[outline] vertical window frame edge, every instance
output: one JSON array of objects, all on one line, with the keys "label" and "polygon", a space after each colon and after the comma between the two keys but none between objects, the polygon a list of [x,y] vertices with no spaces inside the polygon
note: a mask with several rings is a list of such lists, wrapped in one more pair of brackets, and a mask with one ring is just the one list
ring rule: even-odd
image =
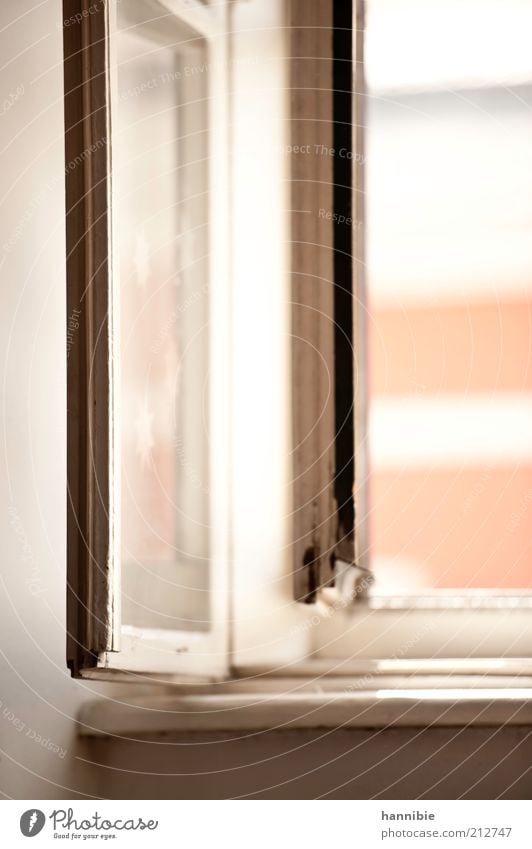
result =
[{"label": "vertical window frame edge", "polygon": [[[79,168],[66,169],[67,226],[67,318],[87,300],[86,305],[77,318],[79,325],[67,361],[67,468],[68,485],[67,506],[67,664],[75,678],[133,681],[139,674],[172,684],[177,680],[216,680],[226,677],[229,666],[227,610],[229,591],[225,584],[227,577],[217,580],[218,598],[211,629],[198,636],[198,632],[137,627],[121,624],[121,561],[119,537],[120,438],[119,415],[119,304],[115,288],[118,277],[118,259],[112,238],[116,228],[116,204],[113,200],[112,151],[112,120],[118,86],[115,51],[118,0],[105,0],[98,8],[98,19],[87,11],[91,0],[63,0],[64,24],[65,146],[67,163],[78,157]],[[216,50],[216,58],[225,68],[225,47],[219,45],[219,36],[227,32],[226,6],[216,9],[204,9],[194,22],[202,26],[197,30]],[[188,24],[190,15],[181,13],[164,0],[160,4]],[[92,200],[97,195],[102,214],[96,214]],[[77,21],[94,24],[82,32]],[[97,552],[89,546],[98,540]],[[91,398],[99,401],[94,410]],[[222,181],[227,179],[227,162]],[[95,144],[105,136],[105,144]],[[92,146],[90,156],[82,156]],[[217,76],[217,89],[223,86]]]},{"label": "vertical window frame edge", "polygon": [[[368,389],[367,312],[368,308],[366,274],[365,236],[366,231],[365,170],[365,102],[366,95],[364,62],[365,0],[353,0],[353,20],[352,109],[353,145],[352,198],[355,226],[352,233],[353,285],[354,404],[354,450],[355,454],[354,477],[355,536],[354,543],[356,565],[369,571],[369,500]],[[367,597],[369,585],[361,593],[360,598]]]},{"label": "vertical window frame edge", "polygon": [[115,475],[116,459],[114,405],[114,307],[112,289],[111,157],[110,114],[110,39],[111,11],[109,1],[89,9],[90,0],[63,0],[66,232],[67,270],[67,664],[75,677],[82,669],[96,667],[102,653],[119,650],[120,617],[119,570],[116,556]]},{"label": "vertical window frame edge", "polygon": [[[293,519],[293,575],[295,600],[310,603],[315,600],[318,589],[333,576],[329,566],[334,534],[331,523],[335,514],[332,482],[334,463],[334,408],[330,383],[323,379],[323,368],[316,372],[314,346],[323,358],[329,375],[334,372],[333,319],[333,230],[331,220],[322,221],[321,234],[326,232],[327,246],[320,245],[319,210],[332,210],[333,171],[331,157],[316,155],[316,146],[332,147],[332,46],[333,0],[311,5],[302,0],[290,0],[290,94],[291,160],[290,175],[292,216],[291,221],[292,351]],[[303,146],[310,154],[297,154],[293,152]],[[319,86],[309,86],[309,79],[319,79]],[[331,37],[324,38],[323,30],[328,30]],[[308,73],[311,62],[313,73]]]},{"label": "vertical window frame edge", "polygon": [[[294,594],[297,601],[313,603],[320,589],[334,583],[341,571],[342,590],[363,598],[370,584],[367,537],[366,340],[364,246],[363,130],[361,118],[363,102],[363,2],[356,0],[347,7],[339,0],[309,6],[300,0],[290,0],[291,67],[291,163],[292,327],[294,562]],[[325,382],[316,370],[312,351],[301,354],[301,339],[317,348],[333,378]],[[347,13],[352,35],[348,60],[342,54],[341,31]],[[294,153],[300,142],[310,143],[311,174],[304,156]],[[339,160],[339,144],[349,138],[347,161]],[[328,231],[318,221],[323,210],[331,210]],[[348,210],[351,224],[339,224],[336,216]],[[352,115],[349,127],[339,124],[343,113]],[[320,284],[316,292],[307,284],[312,275]],[[338,321],[349,298],[346,322]],[[339,226],[349,226],[350,234],[340,233]],[[324,39],[324,28],[329,28],[332,37]],[[320,80],[314,87],[309,87],[309,79]],[[329,151],[329,155],[318,155],[317,149]],[[313,74],[308,71],[308,63],[313,62]],[[353,577],[346,580],[346,567]]]}]

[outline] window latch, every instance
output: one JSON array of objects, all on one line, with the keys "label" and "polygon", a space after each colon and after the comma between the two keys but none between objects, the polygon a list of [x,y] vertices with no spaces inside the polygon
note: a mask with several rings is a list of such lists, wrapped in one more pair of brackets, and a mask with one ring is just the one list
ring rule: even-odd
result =
[{"label": "window latch", "polygon": [[340,601],[343,605],[348,606],[353,604],[357,601],[367,598],[368,591],[375,579],[373,573],[366,568],[362,567],[351,561],[335,556],[334,560],[333,575],[334,586],[337,591]]}]

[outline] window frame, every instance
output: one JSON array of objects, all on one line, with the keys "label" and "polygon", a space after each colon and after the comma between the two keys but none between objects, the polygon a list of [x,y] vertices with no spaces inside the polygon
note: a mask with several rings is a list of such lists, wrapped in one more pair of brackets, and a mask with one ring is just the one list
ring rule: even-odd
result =
[{"label": "window frame", "polygon": [[[337,537],[334,483],[335,453],[334,318],[334,234],[330,223],[318,217],[320,208],[332,213],[334,201],[334,156],[316,154],[316,149],[330,150],[333,146],[333,41],[323,37],[323,30],[333,30],[333,3],[308,4],[303,0],[293,0],[290,5],[291,168],[291,284],[293,305],[291,321],[292,341],[293,488],[294,586],[296,600],[313,603],[320,588],[333,578],[332,562]],[[316,350],[323,365],[316,364]]]},{"label": "window frame", "polygon": [[[430,661],[440,647],[454,646],[455,657],[501,657],[501,647],[518,646],[517,658],[531,656],[532,596],[515,594],[476,602],[472,594],[390,598],[364,592],[344,595],[325,587],[336,576],[329,556],[339,542],[333,487],[335,423],[326,383],[320,382],[317,393],[304,391],[314,373],[313,359],[292,356],[293,407],[300,412],[294,423],[293,476],[296,480],[289,554],[272,567],[269,550],[258,565],[261,588],[249,604],[249,552],[260,546],[240,509],[234,491],[247,479],[240,463],[236,483],[230,483],[229,464],[237,447],[230,425],[232,409],[221,409],[219,437],[213,450],[222,467],[213,497],[223,504],[218,510],[215,581],[211,588],[216,604],[210,632],[163,632],[120,625],[120,555],[116,513],[112,505],[117,504],[116,383],[117,306],[112,293],[117,270],[113,247],[114,216],[110,139],[115,68],[112,51],[115,0],[90,5],[90,0],[64,0],[64,19],[80,21],[65,27],[65,144],[67,167],[67,321],[74,315],[78,325],[68,358],[68,535],[67,658],[73,676],[152,676],[222,678],[247,670],[305,663],[310,656],[323,660],[393,658],[398,646],[409,646],[401,657]],[[333,225],[317,238],[316,221],[296,211],[332,206],[332,158],[320,161],[319,177],[296,157],[288,174],[292,254],[287,250],[290,266],[318,276],[326,283],[314,298],[293,279],[292,299],[309,307],[310,321],[292,312],[291,332],[320,345],[330,370],[334,371],[334,310]],[[354,284],[354,345],[357,364],[366,362],[365,335],[363,113],[363,1],[357,0],[355,10],[353,125],[354,129],[353,218],[362,224],[353,230]],[[356,530],[351,565],[368,566],[366,386],[364,368],[357,368],[355,389],[355,460]],[[238,327],[233,304],[238,295],[238,273],[234,274],[237,233],[230,230],[218,206],[217,251],[230,299],[219,285],[213,309],[226,320],[217,322],[216,351],[230,351],[229,328]],[[331,25],[333,0],[312,6],[316,19],[305,27],[302,23],[309,7],[304,0],[289,0],[286,27],[302,55],[331,60],[319,27]],[[286,84],[302,93],[291,114],[292,131],[284,137],[293,146],[305,136],[317,144],[328,144],[315,89],[308,91],[297,62],[291,62]],[[221,29],[229,33],[225,50],[232,50],[235,34],[224,20],[238,4],[206,5],[190,0],[159,0],[161,4],[214,44]],[[238,74],[217,74],[217,120],[222,127],[230,114],[231,129],[217,154],[223,159],[245,136],[234,121],[234,99],[239,97]],[[230,202],[232,223],[243,221],[247,212],[226,162],[215,178],[217,203]],[[309,597],[308,573],[301,566],[306,549],[316,541],[322,557],[311,606],[297,603]],[[481,654],[470,638],[477,605],[489,635]],[[234,363],[234,351],[218,358],[220,384],[233,396],[229,373]],[[257,597],[266,612],[259,624],[269,637],[258,649],[253,620]],[[441,611],[427,641],[411,637],[428,626],[436,607]],[[307,435],[324,403],[327,413],[308,441]],[[317,111],[309,136],[305,113],[310,106]],[[299,244],[311,241],[315,249],[302,259]],[[221,52],[214,58],[224,68],[234,57]],[[309,492],[321,493],[314,510],[308,510]],[[243,396],[242,376],[235,392]],[[520,628],[517,640],[511,638],[514,627]]]},{"label": "window frame", "polygon": [[109,46],[110,19],[107,5],[92,9],[86,0],[64,0],[65,157],[66,163],[67,316],[76,316],[76,338],[68,351],[67,380],[67,466],[68,470],[67,527],[67,659],[73,675],[84,665],[92,665],[97,654],[118,649],[119,595],[115,565],[117,550],[115,514],[108,508],[115,498],[116,464],[113,388],[115,384],[113,349],[115,343],[116,315],[111,283],[114,267],[110,195],[111,187],[109,102],[111,82]]},{"label": "window frame", "polygon": [[[256,128],[235,119],[235,103],[250,104],[254,96],[241,73],[216,73],[210,101],[217,104],[219,127],[231,126],[227,137],[217,151],[217,167],[212,169],[217,203],[230,203],[215,212],[219,260],[217,272],[224,266],[226,285],[217,285],[215,362],[219,372],[217,395],[230,398],[218,421],[213,454],[222,470],[212,498],[217,508],[212,594],[216,605],[209,632],[160,631],[120,624],[120,564],[118,500],[117,398],[110,395],[118,376],[116,364],[118,309],[112,295],[118,271],[113,255],[116,207],[113,203],[111,126],[116,76],[113,41],[116,30],[116,0],[89,6],[89,0],[64,0],[65,20],[77,20],[77,27],[65,26],[65,113],[67,162],[99,136],[85,113],[96,114],[106,129],[105,144],[97,147],[94,157],[82,158],[74,180],[67,172],[67,312],[77,309],[85,292],[98,295],[98,313],[90,300],[79,313],[79,331],[68,362],[68,627],[67,656],[72,675],[93,678],[113,676],[225,677],[237,664],[273,658],[292,661],[306,657],[309,644],[302,630],[299,639],[294,631],[304,614],[304,606],[294,602],[291,527],[276,506],[282,479],[276,471],[266,483],[266,494],[257,495],[254,516],[239,493],[250,491],[249,464],[238,450],[238,428],[228,426],[235,413],[257,447],[259,443],[251,419],[254,405],[247,402],[249,390],[237,348],[246,349],[249,321],[237,316],[239,301],[247,285],[249,255],[239,245],[241,228],[249,217],[250,190],[244,174],[236,175],[220,161],[230,153],[235,157],[261,140]],[[246,34],[246,16],[253,3],[230,3],[209,7],[183,0],[162,0],[158,3],[215,44],[217,32],[228,33],[224,48],[237,53],[211,55],[208,60],[222,69],[238,61],[239,34]],[[274,201],[276,222],[266,235],[271,244],[282,248],[269,266],[270,278],[276,281],[269,306],[275,313],[275,334],[288,336],[290,317],[286,300],[287,228],[290,222],[287,186],[292,178],[278,150],[274,154],[281,189]],[[283,99],[290,80],[286,52],[290,8],[303,9],[300,0],[278,1],[273,13],[284,42],[268,71],[274,75]],[[282,420],[288,413],[289,392],[287,386],[274,403],[275,433],[267,437],[289,453],[289,434]],[[274,509],[266,545],[259,542],[264,532],[263,515]],[[290,345],[285,344],[286,363],[280,356],[275,368],[285,381]],[[284,113],[278,117],[277,131],[290,141]],[[318,471],[330,485],[330,465],[321,458]],[[272,465],[265,455],[261,474],[256,475],[263,485]],[[88,537],[94,511],[103,531]],[[97,190],[104,214],[94,215],[92,199]],[[268,629],[270,639],[265,643],[257,632]],[[332,275],[324,275],[332,300]],[[253,593],[258,579],[263,583],[259,596]],[[233,459],[233,482],[229,474],[229,457]],[[251,240],[260,249],[259,235],[254,233]],[[260,308],[253,304],[254,315],[260,320]],[[259,571],[250,576],[250,560]],[[222,225],[230,217],[232,232]],[[225,15],[236,16],[227,27]],[[91,269],[102,266],[97,279]],[[99,395],[102,383],[108,395]],[[89,108],[94,99],[99,111]],[[90,473],[92,484],[85,498]]]},{"label": "window frame", "polygon": [[[122,625],[120,613],[121,582],[119,523],[118,328],[119,306],[117,300],[118,265],[114,240],[117,204],[113,201],[112,162],[112,118],[117,89],[115,47],[117,0],[64,0],[65,161],[76,165],[66,170],[67,322],[74,315],[78,327],[68,351],[67,382],[67,663],[73,676],[95,677],[157,672],[199,676],[223,676],[228,668],[228,612],[227,518],[219,507],[213,530],[218,568],[213,569],[211,619],[208,632],[161,631]],[[227,279],[228,267],[225,199],[229,196],[226,134],[228,102],[226,81],[227,37],[217,37],[227,31],[227,5],[207,6],[194,0],[162,0],[158,4],[204,38],[210,46],[210,60],[222,69],[214,78],[209,117],[219,128],[216,144],[216,168],[210,168],[217,229],[210,246],[219,277]],[[222,285],[210,294],[220,320],[210,335],[214,350],[212,361],[217,383],[217,439],[212,441],[212,451],[224,458],[228,432],[227,413],[219,399],[228,389],[227,299]],[[228,485],[227,465],[222,461],[211,487],[213,498],[225,505]]]}]

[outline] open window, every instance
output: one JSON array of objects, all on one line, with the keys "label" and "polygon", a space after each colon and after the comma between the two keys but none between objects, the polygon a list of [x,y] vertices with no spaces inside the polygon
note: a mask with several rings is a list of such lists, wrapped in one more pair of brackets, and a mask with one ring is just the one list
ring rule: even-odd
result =
[{"label": "open window", "polygon": [[[468,110],[463,138],[487,134],[469,119],[493,108],[508,140],[528,121],[524,112],[514,121],[499,101],[513,72],[522,81],[527,61],[512,72],[500,56],[461,81],[454,71],[467,55],[434,54],[433,79],[416,81],[411,49],[399,48],[391,63],[386,33],[413,34],[420,5],[412,2],[400,22],[388,1],[245,0],[210,3],[193,0],[64,0],[69,354],[68,359],[68,659],[73,673],[221,677],[246,669],[292,668],[311,658],[334,667],[339,660],[524,657],[530,653],[532,623],[529,573],[509,567],[508,580],[477,582],[463,568],[446,583],[439,553],[430,558],[419,541],[432,534],[434,551],[464,528],[493,486],[510,486],[512,467],[501,479],[499,455],[474,452],[475,431],[464,445],[484,462],[461,481],[461,524],[433,522],[458,474],[456,469],[432,492],[426,486],[440,449],[445,466],[456,405],[446,408],[425,360],[444,321],[449,345],[457,332],[443,274],[457,293],[461,269],[479,273],[478,251],[456,251],[466,218],[477,226],[487,170],[468,181],[458,167],[430,169],[430,144],[450,143],[460,108]],[[522,220],[508,238],[491,219],[494,262],[515,242],[523,281],[529,257],[520,236],[527,209],[505,157],[499,164],[499,189],[520,197]],[[436,35],[449,16],[436,2],[423,11]],[[526,439],[512,440],[521,483],[526,485]],[[434,310],[411,311],[416,284]],[[408,336],[419,328],[418,348],[409,361]],[[528,95],[522,88],[509,96],[515,111]],[[486,79],[502,75],[500,90],[489,95]],[[429,530],[414,528],[411,501]],[[519,11],[512,10],[506,25],[519,30]],[[411,139],[398,161],[396,139]],[[464,391],[457,363],[453,392]],[[459,198],[470,197],[457,226]],[[522,422],[527,400],[524,406],[507,422]],[[530,502],[525,486],[520,521]]]},{"label": "open window", "polygon": [[[347,593],[361,570],[354,568],[352,298],[349,228],[337,229],[337,216],[350,217],[352,156],[340,162],[333,152],[336,143],[351,151],[350,122],[335,123],[335,78],[341,65],[350,104],[351,11],[345,3],[341,29],[332,3],[274,2],[201,3],[176,0],[90,3],[65,0],[65,105],[67,173],[68,315],[78,325],[69,345],[69,662],[75,674],[99,674],[103,670],[225,675],[235,663],[306,657],[306,634],[294,637],[294,628],[325,586],[341,581]],[[342,276],[343,303],[335,294],[335,276]]]},{"label": "open window", "polygon": [[229,265],[229,45],[227,4],[134,2],[65,3],[66,157],[80,166],[67,172],[68,309],[80,325],[69,352],[69,657],[74,671],[112,665],[116,657],[126,670],[172,669],[176,656],[187,669],[194,654],[194,671],[221,674],[227,667],[228,637],[227,557],[228,478],[227,469]]}]

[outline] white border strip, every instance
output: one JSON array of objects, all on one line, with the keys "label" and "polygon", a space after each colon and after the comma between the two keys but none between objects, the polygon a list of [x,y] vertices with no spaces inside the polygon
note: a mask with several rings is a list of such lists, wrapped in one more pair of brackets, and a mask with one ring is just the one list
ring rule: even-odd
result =
[{"label": "white border strip", "polygon": [[403,397],[393,399],[377,398],[371,402],[369,434],[371,463],[373,469],[401,469],[487,465],[500,466],[532,463],[532,396],[522,395],[499,394],[492,396],[448,396],[420,398]]}]

